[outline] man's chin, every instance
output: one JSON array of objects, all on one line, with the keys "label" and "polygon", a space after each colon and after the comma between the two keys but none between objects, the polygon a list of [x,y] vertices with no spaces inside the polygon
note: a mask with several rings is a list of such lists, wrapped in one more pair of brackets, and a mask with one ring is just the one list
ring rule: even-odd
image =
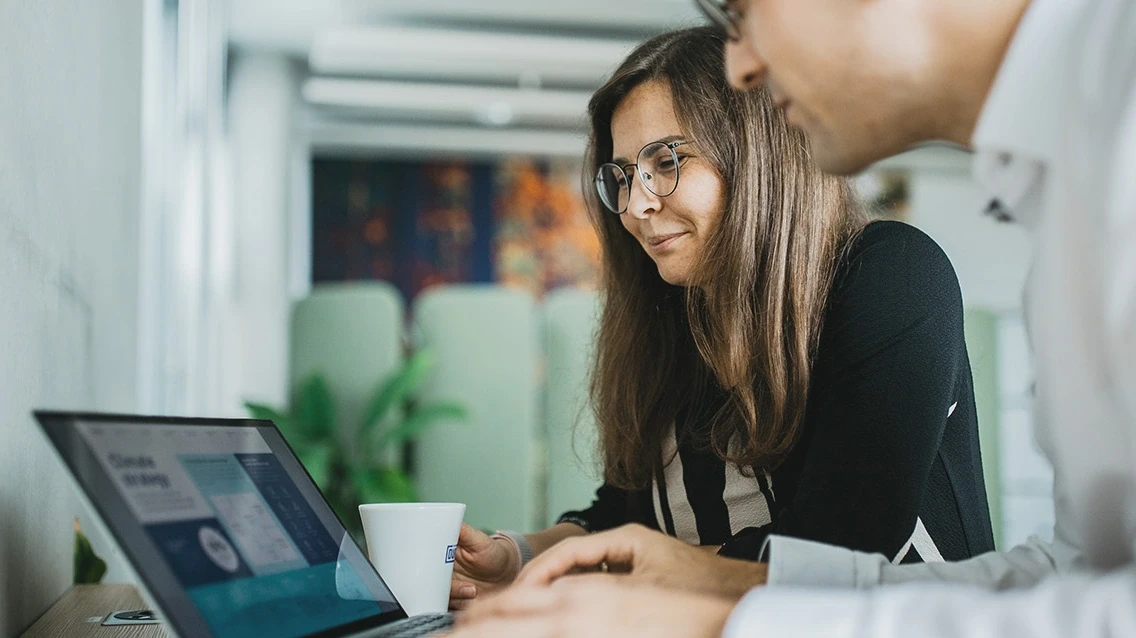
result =
[{"label": "man's chin", "polygon": [[883,149],[857,149],[847,146],[818,144],[813,143],[811,156],[816,166],[826,173],[845,176],[858,174],[873,164],[894,154]]},{"label": "man's chin", "polygon": [[868,138],[862,135],[834,135],[831,128],[822,129],[815,127],[803,129],[810,142],[810,155],[815,165],[821,170],[829,174],[845,176],[858,174],[878,162],[901,153],[911,148],[911,142],[917,143],[922,140],[911,140],[905,143],[903,139],[888,136],[872,138]]}]

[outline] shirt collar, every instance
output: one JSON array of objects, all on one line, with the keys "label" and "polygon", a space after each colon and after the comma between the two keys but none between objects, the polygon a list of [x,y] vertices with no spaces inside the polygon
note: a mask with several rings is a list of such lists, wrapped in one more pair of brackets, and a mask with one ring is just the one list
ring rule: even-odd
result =
[{"label": "shirt collar", "polygon": [[1032,0],[1015,33],[981,112],[971,144],[978,153],[1004,153],[1014,158],[1049,164],[1057,155],[1061,124],[1060,109],[1064,93],[1071,88],[1062,85],[1058,78],[1069,77],[1059,70],[1069,59],[1064,35],[1071,13],[1079,3],[1068,0]]},{"label": "shirt collar", "polygon": [[1031,196],[1036,197],[1044,170],[1058,157],[1062,123],[1061,109],[1065,93],[1072,88],[1062,84],[1060,78],[1070,77],[1061,70],[1068,60],[1067,27],[1075,21],[1079,2],[1067,0],[1033,0],[1020,21],[982,109],[971,143],[975,151],[974,176],[994,197],[985,211],[1003,221],[1014,220],[1033,227],[1039,212],[1029,205]]}]

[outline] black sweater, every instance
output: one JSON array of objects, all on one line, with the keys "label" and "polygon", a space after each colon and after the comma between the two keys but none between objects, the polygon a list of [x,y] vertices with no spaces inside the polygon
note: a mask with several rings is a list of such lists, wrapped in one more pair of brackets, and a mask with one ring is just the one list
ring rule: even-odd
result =
[{"label": "black sweater", "polygon": [[725,545],[724,554],[757,560],[763,541],[771,533],[824,542],[862,551],[880,553],[897,562],[964,559],[994,549],[981,463],[975,403],[963,328],[963,305],[956,275],[946,255],[928,236],[911,226],[895,222],[875,222],[863,229],[838,265],[816,354],[807,408],[800,438],[786,460],[773,472],[740,472],[684,436],[703,421],[680,414],[669,442],[679,453],[648,489],[629,492],[604,484],[589,509],[564,514],[560,519],[596,532],[634,521],[698,544]]}]

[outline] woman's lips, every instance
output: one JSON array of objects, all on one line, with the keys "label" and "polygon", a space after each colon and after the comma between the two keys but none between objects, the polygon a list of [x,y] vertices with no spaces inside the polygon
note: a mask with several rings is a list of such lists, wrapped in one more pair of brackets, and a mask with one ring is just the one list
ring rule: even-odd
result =
[{"label": "woman's lips", "polygon": [[678,239],[686,235],[686,232],[679,232],[652,236],[646,240],[650,248],[655,251],[661,251],[671,247]]}]

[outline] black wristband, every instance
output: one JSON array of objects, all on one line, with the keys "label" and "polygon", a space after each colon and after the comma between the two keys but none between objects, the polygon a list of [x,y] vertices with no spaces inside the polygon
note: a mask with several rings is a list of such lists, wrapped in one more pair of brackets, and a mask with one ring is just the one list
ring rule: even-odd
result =
[{"label": "black wristband", "polygon": [[723,543],[718,552],[718,556],[753,561],[758,561],[762,547],[768,535],[765,529],[756,527],[747,527],[739,532]]}]

